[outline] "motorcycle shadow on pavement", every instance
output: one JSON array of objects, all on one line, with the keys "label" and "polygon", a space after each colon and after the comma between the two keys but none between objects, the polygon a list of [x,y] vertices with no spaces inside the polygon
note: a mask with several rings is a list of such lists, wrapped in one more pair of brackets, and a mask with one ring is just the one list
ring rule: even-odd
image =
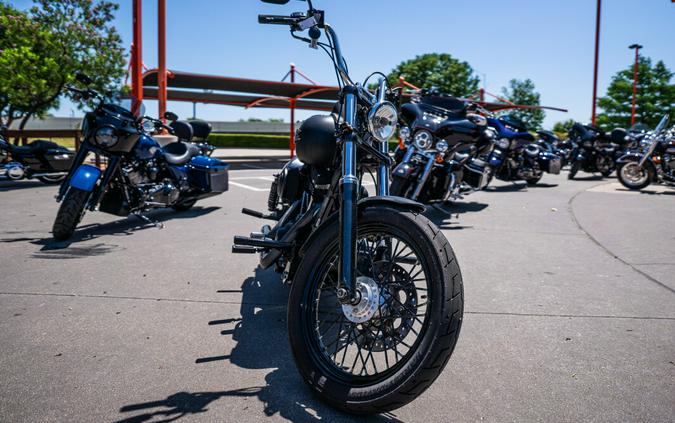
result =
[{"label": "motorcycle shadow on pavement", "polygon": [[[21,189],[38,188],[47,188],[51,186],[39,181],[33,180],[29,180],[13,181],[4,179],[0,181],[0,192],[8,191],[12,191]],[[57,187],[59,185],[52,185]]]},{"label": "motorcycle shadow on pavement", "polygon": [[[78,246],[78,243],[89,241],[108,236],[127,236],[141,230],[156,227],[136,217],[130,216],[129,217],[102,224],[95,223],[79,226],[71,238],[64,241],[57,241],[50,236],[45,238],[37,237],[0,238],[0,242],[6,243],[25,242],[40,246],[40,249],[32,254],[32,258],[49,259],[72,259],[102,255],[124,248],[117,245],[101,243]],[[171,209],[155,210],[145,214],[152,220],[160,223],[171,220],[197,218],[220,209],[216,206],[202,207],[196,206],[189,210],[181,212],[177,212]]]},{"label": "motorcycle shadow on pavement", "polygon": [[424,215],[441,229],[444,230],[457,230],[471,228],[472,226],[466,225],[462,225],[457,221],[453,223],[452,218],[459,219],[461,214],[479,212],[488,207],[488,204],[474,201],[468,202],[460,201],[449,203],[436,203],[431,205],[427,205]]},{"label": "motorcycle shadow on pavement", "polygon": [[[276,272],[257,268],[254,275],[243,282],[241,292],[243,294],[239,316],[222,316],[207,323],[220,331],[220,336],[230,336],[237,343],[228,355],[201,357],[195,360],[196,365],[224,361],[239,368],[256,370],[269,369],[264,386],[250,386],[224,391],[178,392],[161,400],[122,406],[120,413],[145,412],[119,421],[126,423],[145,422],[160,418],[171,421],[197,414],[208,412],[210,403],[234,397],[256,398],[263,404],[265,415],[269,417],[277,415],[291,421],[349,421],[400,422],[390,413],[371,417],[366,419],[350,416],[333,409],[316,399],[305,385],[295,367],[287,336],[286,321],[286,304],[290,286],[282,284]],[[219,290],[224,294],[238,293],[238,290]],[[227,366],[222,366],[223,379],[227,377]],[[231,415],[231,421],[241,420],[241,416]],[[230,380],[237,380],[234,375]]]}]

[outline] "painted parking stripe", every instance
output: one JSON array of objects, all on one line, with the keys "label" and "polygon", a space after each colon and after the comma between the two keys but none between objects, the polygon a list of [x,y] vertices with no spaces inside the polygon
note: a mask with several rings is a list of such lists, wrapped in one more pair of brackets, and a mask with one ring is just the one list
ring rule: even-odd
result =
[{"label": "painted parking stripe", "polygon": [[250,190],[252,191],[261,192],[269,191],[269,188],[259,188],[236,182],[230,180],[229,183],[231,185]]}]

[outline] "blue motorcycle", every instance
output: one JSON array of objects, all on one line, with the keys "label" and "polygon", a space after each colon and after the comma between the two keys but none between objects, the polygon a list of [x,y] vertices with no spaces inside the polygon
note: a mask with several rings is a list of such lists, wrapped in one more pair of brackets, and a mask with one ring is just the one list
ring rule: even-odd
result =
[{"label": "blue motorcycle", "polygon": [[496,130],[497,136],[494,142],[494,146],[488,157],[487,161],[497,179],[508,181],[524,180],[529,185],[536,185],[542,177],[544,172],[559,175],[562,165],[560,156],[536,144],[534,138],[527,130],[524,124],[519,120],[511,116],[505,116],[497,118],[488,118],[488,125]]},{"label": "blue motorcycle", "polygon": [[[154,223],[141,214],[151,209],[170,207],[178,211],[189,210],[198,200],[223,193],[228,190],[228,163],[204,155],[199,147],[189,142],[193,136],[193,127],[187,122],[176,120],[177,116],[170,112],[164,117],[173,122],[168,127],[162,121],[147,117],[139,118],[127,108],[108,101],[93,89],[68,88],[85,100],[93,99],[99,103],[94,110],[86,113],[82,124],[83,142],[66,177],[61,185],[57,198],[61,204],[53,226],[53,235],[56,240],[64,240],[70,238],[87,210],[96,210],[119,216],[135,215],[150,223]],[[148,134],[160,130],[166,130],[177,137],[179,141],[164,148]],[[104,170],[84,162],[92,152],[108,159]],[[91,83],[91,79],[81,74],[77,76],[79,82],[87,85]]]}]

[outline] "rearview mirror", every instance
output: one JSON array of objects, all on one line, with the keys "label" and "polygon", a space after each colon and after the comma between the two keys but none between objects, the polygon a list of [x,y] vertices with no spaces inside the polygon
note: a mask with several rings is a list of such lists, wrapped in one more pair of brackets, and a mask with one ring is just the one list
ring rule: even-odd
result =
[{"label": "rearview mirror", "polygon": [[77,73],[75,76],[76,80],[80,82],[85,85],[90,85],[93,81],[89,76],[83,73]]},{"label": "rearview mirror", "polygon": [[178,116],[174,113],[169,111],[166,111],[163,117],[168,120],[172,122],[178,120]]}]

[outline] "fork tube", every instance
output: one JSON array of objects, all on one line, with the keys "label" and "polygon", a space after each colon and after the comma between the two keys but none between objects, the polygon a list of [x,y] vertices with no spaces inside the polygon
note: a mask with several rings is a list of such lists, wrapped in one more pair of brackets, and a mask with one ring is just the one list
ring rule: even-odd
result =
[{"label": "fork tube", "polygon": [[419,180],[411,199],[416,201],[421,193],[434,165],[435,159],[435,154],[432,153],[428,153],[424,155],[427,159],[427,161],[422,174]]},{"label": "fork tube", "polygon": [[[339,282],[341,286],[338,287],[338,298],[344,303],[357,301],[355,280],[356,268],[357,205],[358,179],[356,175],[356,146],[353,133],[348,133],[342,141],[342,175],[340,181],[340,193],[341,201],[339,214],[340,234]],[[356,109],[356,89],[350,85],[344,88],[345,98],[345,122],[353,127],[355,123]]]}]

